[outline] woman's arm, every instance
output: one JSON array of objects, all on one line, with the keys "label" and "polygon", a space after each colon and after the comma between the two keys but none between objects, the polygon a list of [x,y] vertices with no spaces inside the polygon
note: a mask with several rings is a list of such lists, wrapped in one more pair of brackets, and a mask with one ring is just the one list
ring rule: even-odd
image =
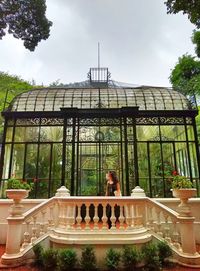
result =
[{"label": "woman's arm", "polygon": [[120,184],[118,183],[117,182],[116,187],[115,196],[121,196]]},{"label": "woman's arm", "polygon": [[108,183],[107,181],[106,187],[106,191],[105,196],[108,196]]}]

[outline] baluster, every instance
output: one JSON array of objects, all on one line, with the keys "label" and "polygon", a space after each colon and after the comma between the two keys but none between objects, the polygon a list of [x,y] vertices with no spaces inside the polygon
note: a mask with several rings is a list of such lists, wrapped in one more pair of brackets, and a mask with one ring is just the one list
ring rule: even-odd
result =
[{"label": "baluster", "polygon": [[59,202],[55,202],[53,206],[53,210],[51,211],[53,211],[52,216],[53,220],[53,224],[55,227],[59,227],[59,221],[60,209]]},{"label": "baluster", "polygon": [[59,223],[59,227],[63,227],[64,225],[64,221],[63,216],[64,218],[64,212],[63,203],[61,202],[59,202],[59,217],[58,221]]},{"label": "baluster", "polygon": [[119,224],[119,228],[120,230],[124,230],[124,223],[125,219],[124,214],[124,208],[122,204],[120,204],[120,209]]},{"label": "baluster", "polygon": [[25,249],[30,243],[30,237],[29,228],[30,220],[26,221],[25,220],[26,226],[26,231],[24,233],[24,241],[22,245],[22,249]]},{"label": "baluster", "polygon": [[67,228],[69,221],[69,212],[68,211],[69,205],[66,206],[63,202],[63,223],[65,230]]},{"label": "baluster", "polygon": [[144,210],[141,205],[136,205],[137,219],[137,224],[139,228],[142,227],[143,227],[144,223],[143,218]]},{"label": "baluster", "polygon": [[86,226],[85,224],[85,229],[89,230],[90,228],[90,218],[89,213],[90,207],[90,203],[87,203],[85,204],[86,208],[86,213],[85,220]]},{"label": "baluster", "polygon": [[71,204],[67,205],[66,210],[66,229],[73,229],[74,219],[75,215],[74,214],[74,205],[70,203]]},{"label": "baluster", "polygon": [[173,240],[173,246],[180,251],[182,251],[181,244],[180,246],[179,239],[179,234],[177,228],[177,221],[175,220],[171,221],[173,222],[173,232],[172,236]]},{"label": "baluster", "polygon": [[148,215],[147,228],[150,230],[154,230],[154,229],[153,220],[154,222],[153,217],[153,206],[149,205],[148,206]]},{"label": "baluster", "polygon": [[44,210],[40,213],[42,213],[42,222],[40,224],[40,234],[39,235],[41,236],[45,234],[45,220],[46,210]]},{"label": "baluster", "polygon": [[163,237],[163,232],[161,230],[162,225],[161,222],[161,211],[158,209],[156,209],[157,221],[157,234],[162,237]]},{"label": "baluster", "polygon": [[164,239],[168,242],[171,243],[171,238],[169,234],[170,233],[170,229],[168,221],[168,215],[166,214],[164,214],[165,221],[165,225],[164,230],[165,234],[163,235],[165,235]]},{"label": "baluster", "polygon": [[82,222],[81,211],[81,204],[77,204],[76,206],[77,210],[76,224],[76,226],[77,224],[76,229],[82,229],[81,222]]},{"label": "baluster", "polygon": [[31,239],[31,243],[34,243],[37,239],[37,230],[36,221],[37,217],[35,216],[34,215],[33,220],[32,235]]},{"label": "baluster", "polygon": [[131,203],[129,206],[130,221],[131,222],[130,227],[130,229],[132,229],[136,226],[134,225],[137,225],[137,214],[136,205],[135,205]]},{"label": "baluster", "polygon": [[111,224],[111,228],[112,230],[116,230],[116,226],[115,221],[116,223],[115,210],[115,204],[111,203],[113,204],[110,204],[111,208],[111,218],[110,216]]},{"label": "baluster", "polygon": [[75,215],[76,207],[74,203],[72,204],[71,205],[70,212],[69,221],[70,227],[71,229],[75,229]]},{"label": "baluster", "polygon": [[99,228],[98,226],[99,222],[98,211],[98,203],[95,203],[94,206],[94,215],[93,219],[94,225],[93,229],[96,230],[100,229]]},{"label": "baluster", "polygon": [[71,207],[72,206],[68,205],[66,206],[65,207],[66,216],[65,219],[65,225],[67,230],[71,228],[70,225],[70,211]]},{"label": "baluster", "polygon": [[132,211],[130,211],[131,207],[129,203],[125,205],[125,216],[126,218],[127,230],[130,230],[131,229],[132,219],[130,212]]},{"label": "baluster", "polygon": [[54,207],[52,204],[49,209],[49,215],[48,224],[48,228],[46,229],[50,230],[54,225]]},{"label": "baluster", "polygon": [[107,207],[107,203],[102,203],[103,211],[102,220],[101,218],[102,222],[102,228],[100,229],[105,230],[108,228],[107,221],[108,218],[107,217],[106,211]]},{"label": "baluster", "polygon": [[138,205],[134,204],[136,205],[132,205],[131,209],[132,211],[131,210],[132,214],[132,223],[131,227],[133,228],[134,227],[139,228],[140,224],[140,220],[138,208]]}]

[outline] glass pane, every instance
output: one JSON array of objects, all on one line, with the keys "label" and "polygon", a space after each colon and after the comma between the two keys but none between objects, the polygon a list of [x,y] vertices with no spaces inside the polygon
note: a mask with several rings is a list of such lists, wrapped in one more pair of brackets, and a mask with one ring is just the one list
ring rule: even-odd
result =
[{"label": "glass pane", "polygon": [[172,126],[173,125],[169,125],[167,126],[160,126],[161,132],[161,134],[162,140],[177,141],[186,141],[185,131],[185,127],[183,126],[176,125]]},{"label": "glass pane", "polygon": [[192,174],[192,178],[198,178],[198,167],[197,163],[196,150],[195,143],[189,143],[190,156],[191,166]]},{"label": "glass pane", "polygon": [[[51,168],[52,166],[51,175],[51,192],[52,196],[55,195],[57,189],[60,187],[61,183],[62,164],[62,144],[53,144],[52,155],[52,163]],[[70,186],[68,186],[67,187],[70,191]]]},{"label": "glass pane", "polygon": [[17,178],[22,179],[23,177],[24,160],[24,151],[25,145],[23,144],[14,144],[13,150],[12,165],[11,175],[16,177]]},{"label": "glass pane", "polygon": [[194,137],[194,130],[193,126],[187,126],[187,128],[188,140],[195,140]]},{"label": "glass pane", "polygon": [[129,177],[129,187],[130,185],[129,190],[131,191],[135,186],[135,174],[134,159],[134,148],[133,144],[128,144],[128,161]]},{"label": "glass pane", "polygon": [[13,127],[7,127],[6,138],[6,142],[11,142],[12,141]]},{"label": "glass pane", "polygon": [[37,157],[38,145],[36,144],[28,144],[27,147],[26,159],[25,164],[25,178],[30,178],[35,179],[36,177],[36,173]]},{"label": "glass pane", "polygon": [[163,143],[162,146],[163,164],[162,169],[162,173],[164,177],[165,187],[165,196],[168,197],[172,197],[171,187],[173,171],[175,171],[175,164],[173,148],[173,144],[171,143]]},{"label": "glass pane", "polygon": [[9,177],[9,172],[10,160],[11,148],[11,144],[6,144],[5,147],[4,161],[3,172],[3,179],[8,179]]},{"label": "glass pane", "polygon": [[63,127],[57,126],[53,126],[51,127],[41,127],[40,134],[40,141],[55,142],[59,142],[63,140]]},{"label": "glass pane", "polygon": [[16,127],[15,130],[14,141],[17,142],[25,142],[26,134],[26,127]]},{"label": "glass pane", "polygon": [[67,143],[66,148],[66,158],[65,173],[65,179],[66,177],[65,184],[66,186],[70,191],[71,187],[71,178],[72,162],[72,144]]},{"label": "glass pane", "polygon": [[50,161],[50,145],[48,144],[40,144],[39,147],[39,151],[38,168],[38,178],[47,179],[49,179],[49,175]]},{"label": "glass pane", "polygon": [[31,141],[32,142],[36,142],[38,141],[39,131],[39,127],[34,127],[34,126],[32,127],[26,127],[26,140],[27,142]]},{"label": "glass pane", "polygon": [[155,197],[162,197],[164,196],[163,185],[162,166],[161,151],[161,147],[159,143],[151,143],[149,144],[150,158],[150,167],[151,181],[152,187],[151,185],[152,192],[152,196]]},{"label": "glass pane", "polygon": [[137,126],[137,140],[140,141],[156,141],[160,140],[159,133],[159,131],[158,126],[151,126],[148,125],[144,126]]},{"label": "glass pane", "polygon": [[15,142],[28,142],[33,141],[31,142],[36,142],[38,141],[38,137],[39,127],[31,126],[33,127],[29,126],[31,127],[16,127],[15,130],[15,136],[14,138]]},{"label": "glass pane", "polygon": [[177,143],[175,144],[176,156],[177,166],[177,170],[179,174],[184,176],[189,177],[189,171],[188,156],[187,147],[186,143]]},{"label": "glass pane", "polygon": [[138,165],[139,181],[140,187],[144,189],[147,195],[149,196],[149,173],[148,162],[147,145],[146,143],[139,143],[137,144],[138,156]]}]

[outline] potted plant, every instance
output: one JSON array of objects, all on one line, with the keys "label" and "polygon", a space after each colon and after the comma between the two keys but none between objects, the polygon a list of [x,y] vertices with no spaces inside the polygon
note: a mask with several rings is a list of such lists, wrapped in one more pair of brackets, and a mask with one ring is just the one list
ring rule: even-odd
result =
[{"label": "potted plant", "polygon": [[13,178],[9,179],[8,178],[7,185],[7,191],[6,189],[7,197],[9,198],[13,198],[13,193],[14,195],[16,191],[19,198],[20,197],[21,199],[21,195],[23,195],[22,198],[24,198],[28,197],[29,192],[32,188],[32,185],[29,184],[25,181],[23,181]]},{"label": "potted plant", "polygon": [[188,216],[190,213],[190,208],[187,203],[189,198],[196,196],[196,190],[193,186],[193,183],[185,176],[180,175],[175,171],[173,172],[172,185],[172,193],[174,197],[180,198],[181,203],[178,205],[181,215]]},{"label": "potted plant", "polygon": [[13,199],[14,203],[11,207],[11,215],[21,215],[23,206],[20,204],[21,200],[28,197],[29,193],[29,192],[32,188],[32,185],[27,183],[26,181],[23,181],[13,178],[9,179],[8,178],[7,185],[6,194],[9,199]]}]

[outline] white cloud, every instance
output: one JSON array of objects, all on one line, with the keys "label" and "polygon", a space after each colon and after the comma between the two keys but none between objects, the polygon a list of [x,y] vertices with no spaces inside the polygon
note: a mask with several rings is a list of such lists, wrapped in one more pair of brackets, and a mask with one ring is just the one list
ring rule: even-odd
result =
[{"label": "white cloud", "polygon": [[188,20],[186,16],[180,15],[166,15],[166,7],[162,1],[136,0],[75,0],[71,1],[61,0],[47,0],[47,10],[49,19],[53,21],[53,26],[51,30],[51,35],[49,39],[41,42],[33,53],[25,49],[22,42],[9,36],[0,41],[0,70],[8,72],[12,74],[16,74],[27,80],[35,79],[38,84],[42,83],[47,84],[58,79],[64,83],[85,80],[89,66],[97,66],[97,44],[99,40],[101,44],[101,65],[109,67],[113,80],[136,83],[146,85],[169,85],[168,79],[170,72],[180,56],[187,52],[194,54],[193,46],[190,39],[194,27]]}]

